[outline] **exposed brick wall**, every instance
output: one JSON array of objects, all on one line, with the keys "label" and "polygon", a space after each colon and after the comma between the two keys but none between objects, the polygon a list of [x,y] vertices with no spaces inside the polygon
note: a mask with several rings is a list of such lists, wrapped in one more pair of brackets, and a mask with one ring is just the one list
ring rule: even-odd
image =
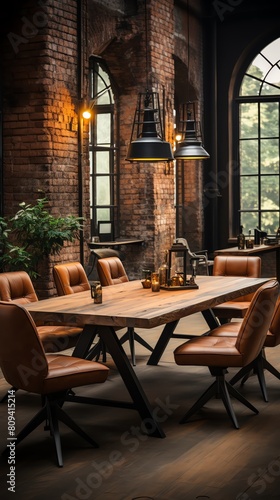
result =
[{"label": "exposed brick wall", "polygon": [[[161,263],[165,250],[170,247],[175,234],[174,183],[174,166],[162,163],[146,164],[129,163],[125,159],[129,142],[138,92],[146,90],[146,52],[144,0],[133,2],[132,15],[124,16],[126,2],[83,1],[83,38],[81,59],[82,75],[78,74],[78,46],[77,1],[46,0],[39,3],[34,0],[25,0],[11,22],[11,32],[22,38],[15,50],[7,36],[1,38],[4,106],[4,206],[6,215],[15,213],[21,201],[32,202],[41,194],[48,197],[53,214],[79,215],[79,196],[83,198],[83,213],[85,217],[85,240],[89,234],[89,170],[87,152],[87,129],[85,123],[82,138],[83,149],[79,151],[79,109],[80,97],[87,97],[87,85],[88,61],[91,55],[98,55],[104,58],[118,88],[118,106],[120,114],[120,203],[119,218],[120,236],[145,239],[145,245],[126,248],[126,265],[130,277],[139,277],[142,267],[150,266],[156,268]],[[153,91],[159,92],[161,101],[165,98],[165,111],[166,140],[174,142],[173,118],[174,98],[174,54],[186,64],[187,55],[185,13],[177,11],[177,20],[183,15],[180,26],[176,25],[177,34],[174,39],[174,0],[151,0],[147,2],[149,81]],[[187,172],[185,197],[187,206],[193,207],[192,225],[196,220],[193,237],[199,245],[203,226],[201,203],[202,172],[194,167]],[[201,96],[201,49],[194,49],[195,44],[200,47],[200,26],[195,22],[192,37],[192,52],[194,68],[191,72],[191,82],[197,97]],[[80,246],[78,241],[76,245],[66,245],[61,255],[54,260],[80,260]],[[54,293],[51,275],[52,262],[42,273],[47,285],[48,294]],[[23,18],[30,22],[29,30],[22,25]],[[84,249],[85,263],[88,257],[86,243]],[[79,194],[79,182],[83,187]],[[82,160],[82,173],[79,166]]]}]

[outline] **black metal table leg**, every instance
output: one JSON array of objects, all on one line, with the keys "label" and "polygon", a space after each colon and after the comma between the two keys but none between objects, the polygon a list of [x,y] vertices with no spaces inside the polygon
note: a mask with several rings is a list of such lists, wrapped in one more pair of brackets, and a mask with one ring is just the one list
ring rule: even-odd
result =
[{"label": "black metal table leg", "polygon": [[134,403],[134,407],[139,413],[144,425],[145,429],[148,435],[164,438],[165,434],[156,420],[153,415],[153,411],[139,381],[115,332],[113,327],[99,327],[98,332],[101,338],[104,342],[116,365],[126,387]]},{"label": "black metal table leg", "polygon": [[179,321],[180,320],[177,320],[170,323],[167,323],[164,328],[154,349],[147,363],[149,365],[157,365],[175,329]]},{"label": "black metal table leg", "polygon": [[220,323],[216,316],[214,314],[212,310],[213,309],[208,309],[200,312],[202,313],[202,314],[209,327],[210,330],[212,330],[220,326]]},{"label": "black metal table leg", "polygon": [[97,327],[92,325],[85,325],[73,351],[72,356],[82,358],[86,359],[85,358],[89,351],[93,341],[98,332]]}]

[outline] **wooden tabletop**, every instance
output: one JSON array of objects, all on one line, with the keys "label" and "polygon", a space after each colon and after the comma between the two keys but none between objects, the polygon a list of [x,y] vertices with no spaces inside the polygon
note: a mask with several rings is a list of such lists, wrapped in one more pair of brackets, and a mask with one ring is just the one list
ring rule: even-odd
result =
[{"label": "wooden tabletop", "polygon": [[23,305],[34,317],[34,322],[83,326],[87,324],[120,327],[127,327],[152,328],[159,325],[165,324],[197,312],[211,308],[225,301],[253,292],[262,284],[269,280],[269,278],[253,278],[209,276],[199,276],[195,279],[200,289],[184,290],[160,290],[160,292],[153,292],[149,289],[143,289],[140,280],[107,287],[103,287],[103,304],[94,304],[89,291],[65,296],[51,298]]}]

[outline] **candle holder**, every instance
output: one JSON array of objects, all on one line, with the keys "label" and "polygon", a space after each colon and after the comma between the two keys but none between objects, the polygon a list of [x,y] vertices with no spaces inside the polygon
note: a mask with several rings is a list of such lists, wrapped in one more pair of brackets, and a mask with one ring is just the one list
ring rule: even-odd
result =
[{"label": "candle holder", "polygon": [[102,302],[102,287],[100,281],[90,281],[91,291],[91,296],[96,304],[101,304]]},{"label": "candle holder", "polygon": [[147,269],[143,269],[142,272],[142,279],[141,281],[143,288],[151,288],[151,271]]},{"label": "candle holder", "polygon": [[159,292],[160,290],[160,286],[159,273],[157,272],[153,272],[151,275],[151,287],[153,292]]},{"label": "candle holder", "polygon": [[[181,243],[176,240],[173,244],[171,248],[168,252],[168,263],[167,280],[167,284],[161,286],[162,289],[169,290],[197,289],[199,288],[195,281],[196,272],[194,270],[193,264],[191,261],[192,267],[192,275],[190,279],[188,279],[187,274],[187,261],[188,247]],[[195,258],[190,260],[196,260]]]}]

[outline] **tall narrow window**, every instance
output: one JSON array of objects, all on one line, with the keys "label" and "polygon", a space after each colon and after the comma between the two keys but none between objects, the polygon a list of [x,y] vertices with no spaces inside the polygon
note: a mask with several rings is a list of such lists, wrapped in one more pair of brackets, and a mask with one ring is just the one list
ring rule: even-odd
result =
[{"label": "tall narrow window", "polygon": [[257,55],[249,66],[243,78],[238,99],[239,119],[239,176],[240,184],[239,223],[243,225],[245,234],[257,227],[269,234],[274,234],[280,224],[280,190],[279,161],[280,141],[279,137],[280,123],[280,37],[267,46]]},{"label": "tall narrow window", "polygon": [[116,235],[117,207],[117,171],[118,173],[115,140],[116,134],[114,96],[109,75],[104,66],[99,60],[92,58],[90,62],[90,95],[93,111],[90,126],[90,139],[89,143],[90,165],[90,181],[91,236],[98,235],[101,241],[112,241]]}]

